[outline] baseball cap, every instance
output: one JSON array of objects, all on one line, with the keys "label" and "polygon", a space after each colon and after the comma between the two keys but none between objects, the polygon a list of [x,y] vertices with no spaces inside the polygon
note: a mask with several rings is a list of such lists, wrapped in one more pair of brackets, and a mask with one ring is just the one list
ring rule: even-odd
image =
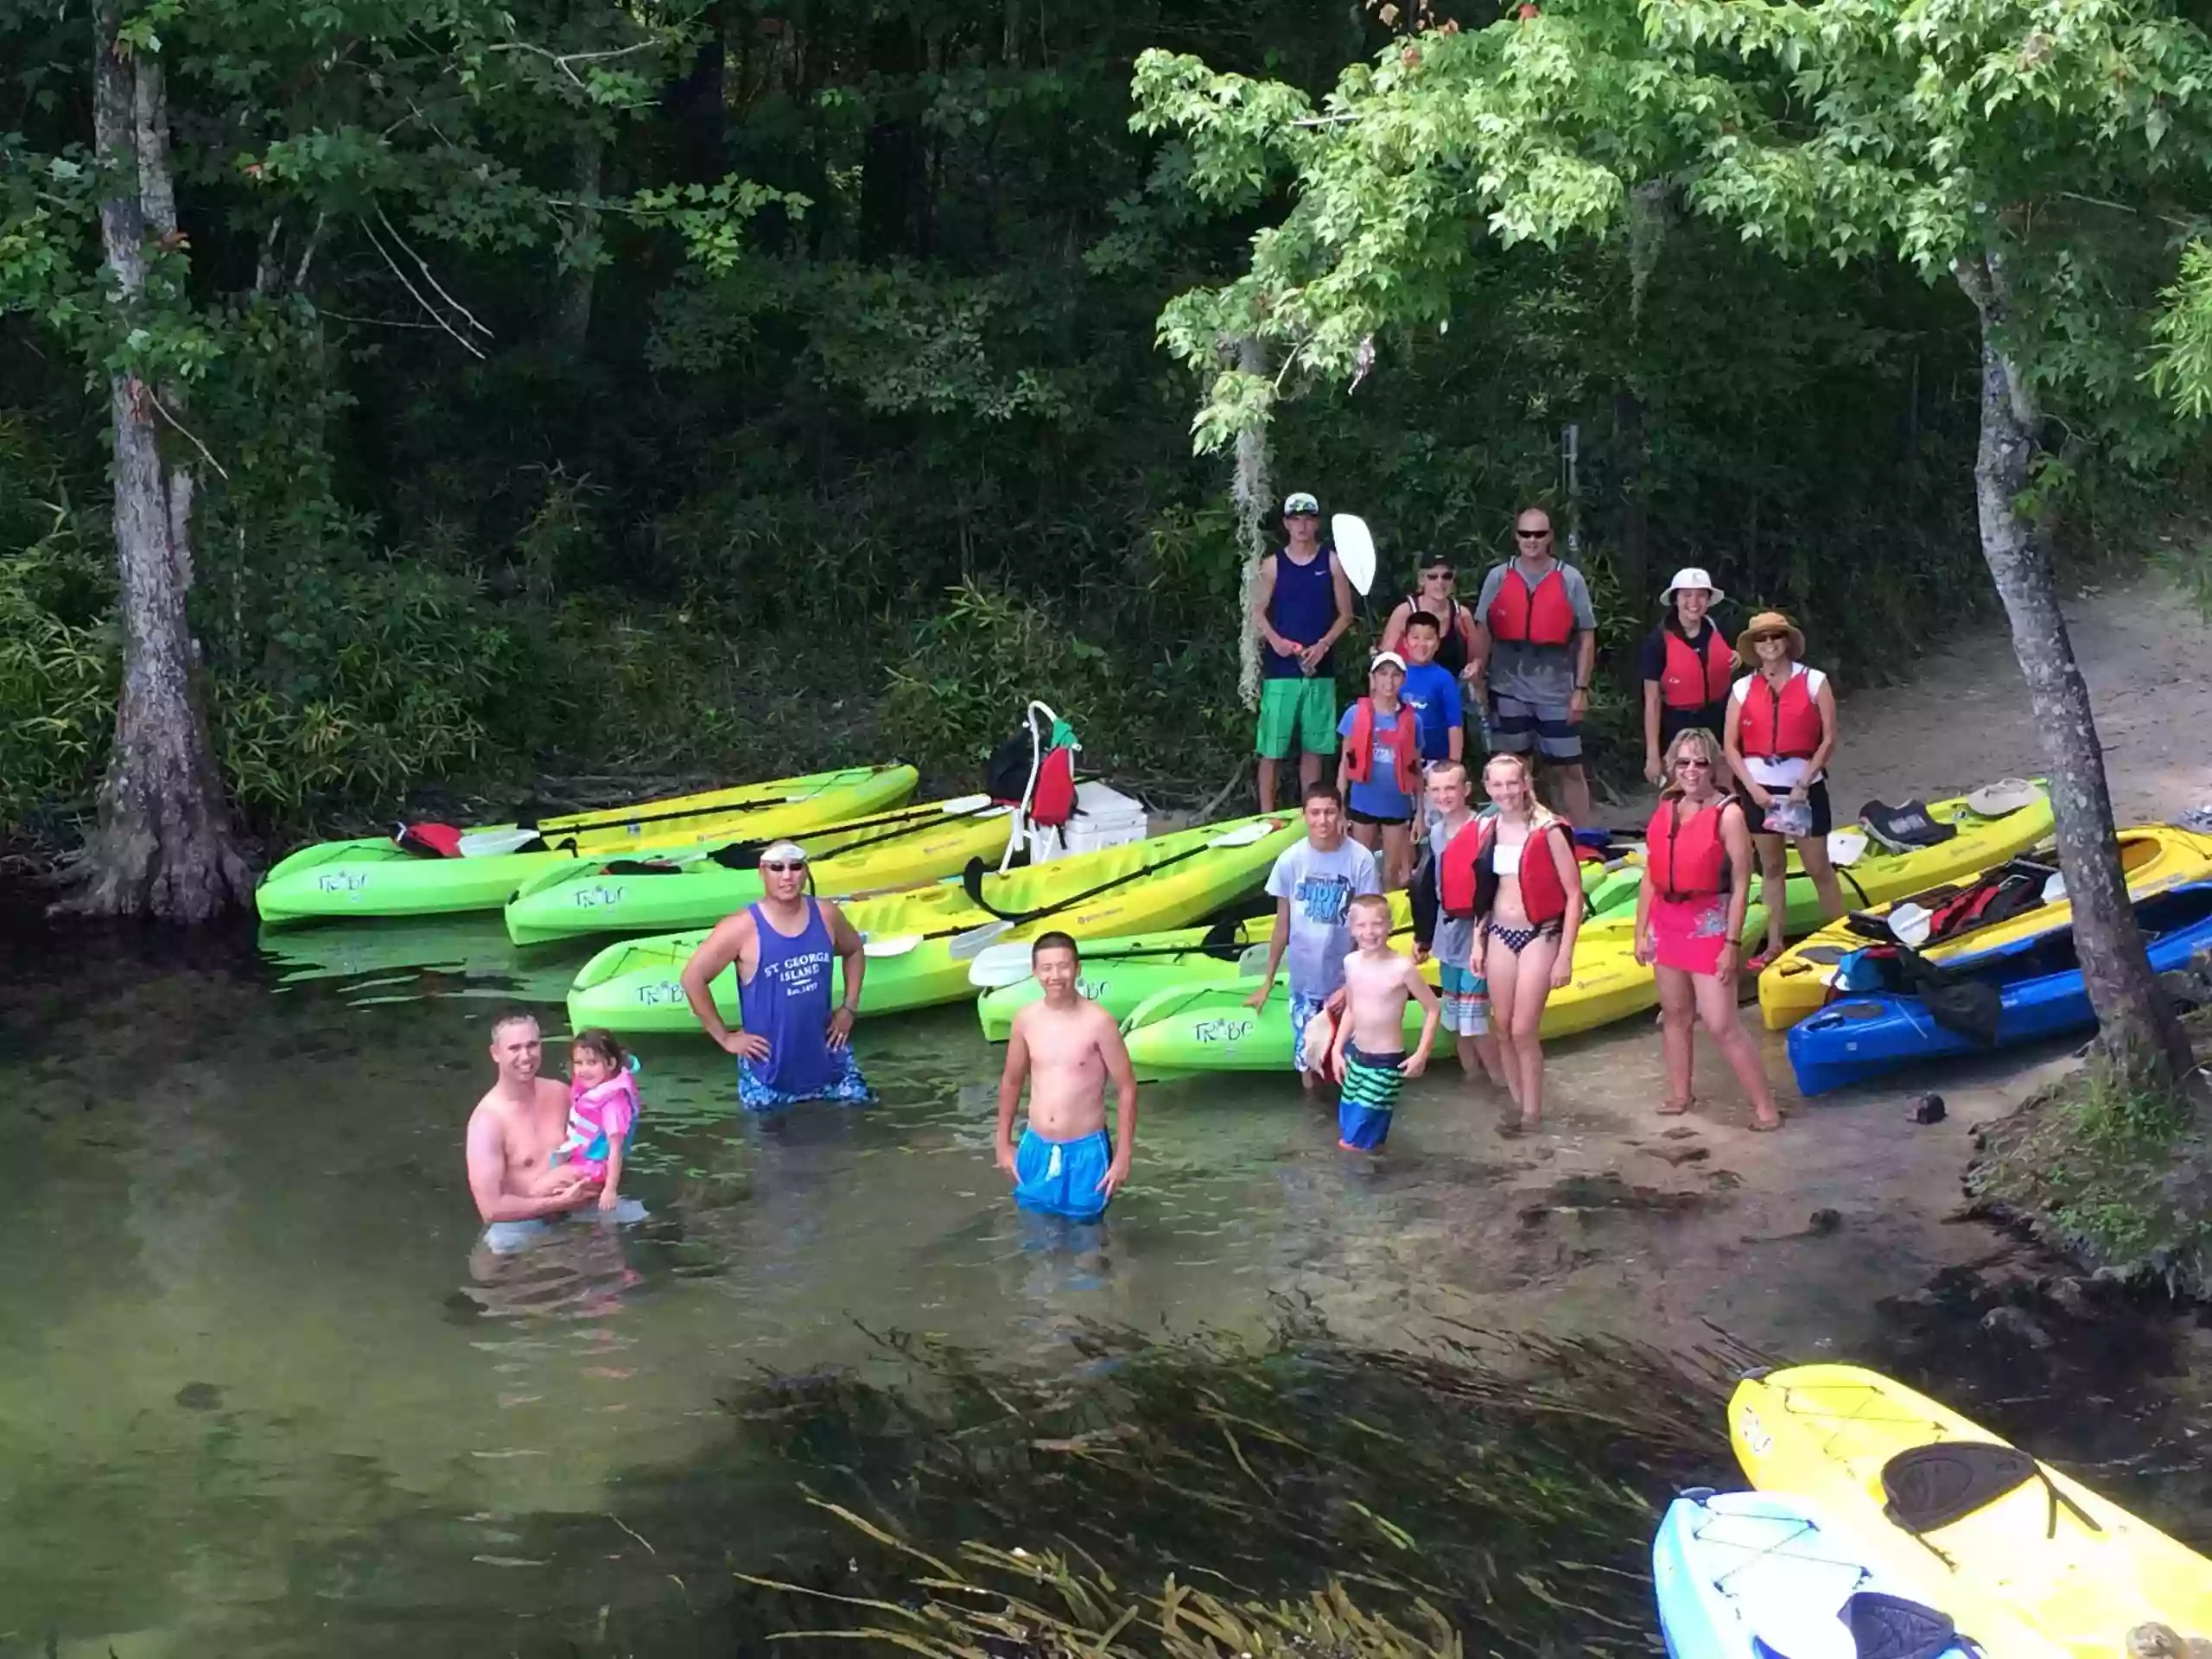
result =
[{"label": "baseball cap", "polygon": [[1386,665],[1394,666],[1403,674],[1408,667],[1403,658],[1395,652],[1386,651],[1375,654],[1370,662],[1370,674],[1375,669]]},{"label": "baseball cap", "polygon": [[784,839],[772,842],[763,850],[760,856],[760,862],[807,862],[809,855],[801,845],[792,840]]},{"label": "baseball cap", "polygon": [[1283,516],[1311,515],[1319,516],[1320,509],[1318,499],[1309,492],[1292,492],[1286,497],[1282,509]]}]

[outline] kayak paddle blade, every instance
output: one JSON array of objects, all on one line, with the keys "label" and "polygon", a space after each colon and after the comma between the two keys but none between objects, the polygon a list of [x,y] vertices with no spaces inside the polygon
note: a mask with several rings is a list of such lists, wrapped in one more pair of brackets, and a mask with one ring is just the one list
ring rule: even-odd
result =
[{"label": "kayak paddle blade", "polygon": [[1016,984],[1032,976],[1032,958],[1029,946],[1019,943],[993,944],[982,950],[969,967],[969,982],[982,990],[995,989]]},{"label": "kayak paddle blade", "polygon": [[1375,544],[1368,526],[1361,518],[1349,514],[1336,514],[1331,520],[1332,537],[1336,554],[1351,587],[1363,597],[1370,591],[1376,574],[1376,556]]},{"label": "kayak paddle blade", "polygon": [[523,828],[465,832],[459,839],[460,855],[464,857],[505,855],[518,851],[541,839],[540,832],[533,828]]},{"label": "kayak paddle blade", "polygon": [[1261,817],[1241,824],[1208,842],[1206,849],[1230,849],[1252,845],[1275,833],[1278,827],[1274,820]]},{"label": "kayak paddle blade", "polygon": [[1241,978],[1258,978],[1265,975],[1271,945],[1269,942],[1260,942],[1247,947],[1240,955],[1236,962],[1237,976]]},{"label": "kayak paddle blade", "polygon": [[949,817],[982,811],[993,804],[993,798],[987,794],[977,793],[952,798],[938,804],[937,810]]},{"label": "kayak paddle blade", "polygon": [[1017,925],[1014,921],[1000,918],[955,936],[948,945],[949,954],[956,960],[971,960]]},{"label": "kayak paddle blade", "polygon": [[924,941],[921,934],[906,934],[882,939],[868,938],[863,941],[864,956],[870,958],[883,958],[902,956],[910,952]]}]

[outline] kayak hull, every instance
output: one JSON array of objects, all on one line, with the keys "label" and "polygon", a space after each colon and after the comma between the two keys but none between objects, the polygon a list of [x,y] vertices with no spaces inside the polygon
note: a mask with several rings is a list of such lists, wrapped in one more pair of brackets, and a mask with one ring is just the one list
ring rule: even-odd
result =
[{"label": "kayak hull", "polygon": [[[1915,1063],[1985,1051],[1971,1038],[1937,1023],[1920,997],[1873,992],[1838,1000],[1789,1029],[1789,1056],[1801,1092],[1811,1096],[1849,1085]],[[2097,1022],[2079,967],[2072,964],[2069,930],[2018,942],[2007,951],[1969,957],[1954,967],[1999,986],[1999,1011],[1993,1049],[2094,1029]],[[2185,969],[2197,951],[2212,949],[2212,883],[2196,883],[2156,897],[2137,907],[2153,973]],[[2033,971],[2041,960],[2061,957],[2065,963],[2050,971]]]},{"label": "kayak hull", "polygon": [[[1140,1077],[1157,1079],[1205,1071],[1290,1071],[1294,1052],[1287,982],[1279,979],[1263,1007],[1252,1008],[1248,1000],[1259,986],[1254,979],[1173,986],[1141,1003],[1124,1020],[1124,1039]],[[1573,980],[1548,999],[1541,1033],[1548,1039],[1580,1033],[1656,1007],[1657,989],[1653,972],[1634,958],[1633,913],[1618,912],[1586,925],[1578,941]],[[1424,1019],[1419,1004],[1408,1001],[1403,1028],[1408,1048],[1417,1042]],[[1456,1039],[1440,1027],[1431,1052],[1451,1053]],[[1432,958],[1421,969],[1431,987],[1438,985],[1437,963]],[[1747,934],[1759,920],[1755,912],[1746,921]]]},{"label": "kayak hull", "polygon": [[[523,883],[505,905],[505,925],[513,944],[531,944],[599,933],[658,932],[707,927],[760,899],[763,889],[758,868],[726,867],[708,857],[717,843],[699,843],[664,852],[654,862],[679,858],[686,861],[672,870],[653,871],[627,868],[641,861],[565,859]],[[1012,809],[999,805],[953,816],[927,804],[902,810],[892,824],[868,819],[861,829],[837,825],[791,836],[808,851],[814,892],[840,899],[861,893],[902,889],[958,874],[973,857],[995,865],[1003,854],[1013,819]]]},{"label": "kayak hull", "polygon": [[[1279,813],[1152,838],[987,878],[986,896],[1001,910],[1023,911],[1058,905],[1113,880],[1120,885],[994,935],[994,941],[1023,941],[1045,931],[1063,931],[1081,940],[1187,925],[1258,887],[1276,856],[1304,831],[1297,817]],[[844,912],[870,945],[859,1008],[863,1015],[890,1014],[957,1001],[974,994],[968,976],[973,950],[961,946],[961,936],[994,921],[956,883],[852,901]],[[678,981],[683,967],[705,936],[697,931],[613,944],[584,964],[571,988],[568,1003],[573,1021],[632,1033],[695,1031],[697,1026]],[[734,971],[725,969],[711,988],[725,1020],[735,1018],[738,1005]],[[1248,836],[1243,844],[1215,848],[1217,840]]]},{"label": "kayak hull", "polygon": [[[1909,1581],[1873,1569],[1856,1540],[1801,1497],[1783,1493],[1692,1491],[1674,1499],[1656,1533],[1653,1548],[1653,1590],[1662,1636],[1671,1659],[1754,1659],[1757,1656],[1854,1651],[1842,1617],[1852,1597],[1868,1592],[1926,1604],[1926,1573]],[[1936,1659],[1966,1659],[1967,1649],[1955,1643],[1940,1650]]]},{"label": "kayak hull", "polygon": [[1761,1491],[1787,1491],[1811,1502],[1860,1543],[1875,1569],[1927,1580],[1945,1611],[1990,1654],[2059,1655],[2100,1659],[2126,1652],[2129,1629],[2154,1620],[2190,1635],[2212,1629],[2212,1563],[2046,1464],[2034,1478],[1952,1522],[1914,1535],[1885,1517],[1882,1467],[1897,1454],[1930,1442],[2005,1442],[1945,1406],[1878,1373],[1846,1364],[1815,1364],[1777,1370],[1740,1382],[1728,1406],[1731,1439],[1745,1472]]},{"label": "kayak hull", "polygon": [[[277,925],[337,918],[425,916],[499,909],[520,886],[551,868],[635,851],[695,842],[703,836],[778,836],[893,807],[911,795],[918,779],[913,767],[894,766],[852,768],[645,803],[614,811],[543,820],[538,828],[556,850],[442,858],[410,855],[387,836],[321,843],[301,849],[274,866],[256,892],[257,908],[264,923]],[[482,826],[486,832],[514,826]]]},{"label": "kayak hull", "polygon": [[[1777,957],[1759,976],[1758,993],[1763,1021],[1769,1030],[1786,1030],[1827,1004],[1835,967],[1844,956],[1871,941],[1840,921],[1829,924]],[[2212,874],[2212,838],[2168,825],[2154,824],[2123,830],[2119,836],[2120,852],[2131,899],[2137,901]],[[1974,929],[1926,948],[1922,954],[1949,965],[2071,925],[2070,905],[2062,899],[1985,928]],[[1907,899],[1923,903],[1948,895],[1938,891],[1950,882],[1970,882],[2020,853],[2012,853],[1969,875],[1955,876],[1872,908],[1880,916]],[[2035,851],[2055,864],[2056,854],[2046,846]]]}]

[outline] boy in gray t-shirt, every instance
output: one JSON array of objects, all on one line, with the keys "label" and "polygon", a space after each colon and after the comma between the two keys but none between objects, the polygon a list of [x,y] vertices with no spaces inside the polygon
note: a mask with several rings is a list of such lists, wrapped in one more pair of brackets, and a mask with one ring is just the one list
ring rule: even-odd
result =
[{"label": "boy in gray t-shirt", "polygon": [[1306,1053],[1306,1026],[1342,990],[1344,957],[1352,947],[1348,924],[1351,899],[1382,892],[1372,851],[1345,836],[1342,801],[1334,787],[1319,783],[1307,790],[1303,805],[1307,838],[1278,855],[1265,887],[1277,901],[1265,976],[1249,1005],[1262,1008],[1269,998],[1279,968],[1287,954],[1294,1063],[1308,1089],[1318,1087],[1324,1055]]}]

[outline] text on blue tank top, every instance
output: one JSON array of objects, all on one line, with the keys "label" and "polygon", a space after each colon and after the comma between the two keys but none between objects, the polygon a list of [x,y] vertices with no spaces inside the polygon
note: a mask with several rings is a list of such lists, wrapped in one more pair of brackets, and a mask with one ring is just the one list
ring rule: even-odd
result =
[{"label": "text on blue tank top", "polygon": [[807,924],[797,936],[786,936],[775,930],[758,903],[749,907],[757,932],[759,957],[751,982],[741,982],[740,993],[744,1028],[767,1039],[769,1052],[766,1060],[750,1063],[753,1076],[772,1088],[796,1093],[826,1084],[835,1072],[825,1036],[831,1004],[833,943],[817,900],[807,897]]},{"label": "text on blue tank top", "polygon": [[[1278,634],[1307,645],[1319,641],[1336,622],[1337,610],[1333,581],[1333,550],[1324,546],[1313,561],[1301,567],[1281,549],[1276,553],[1274,582],[1268,608],[1268,620]],[[1294,677],[1300,674],[1296,657],[1281,655],[1270,645],[1263,649],[1266,677]],[[1316,669],[1316,675],[1325,675],[1332,665],[1333,648]]]}]

